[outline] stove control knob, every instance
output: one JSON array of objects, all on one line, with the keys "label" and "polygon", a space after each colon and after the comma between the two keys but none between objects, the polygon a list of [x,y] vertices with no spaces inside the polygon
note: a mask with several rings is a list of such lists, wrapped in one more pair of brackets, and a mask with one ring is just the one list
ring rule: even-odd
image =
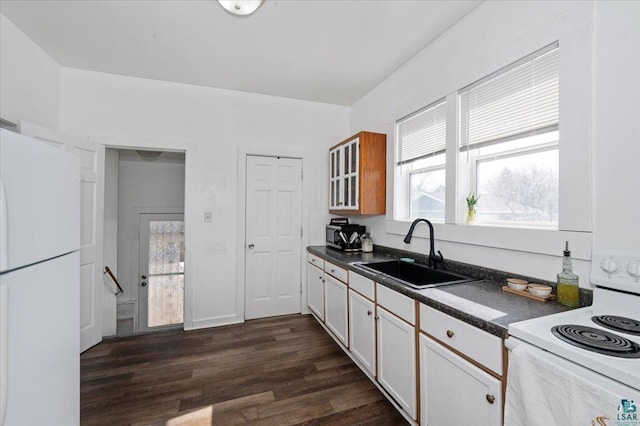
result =
[{"label": "stove control knob", "polygon": [[627,266],[627,271],[630,276],[634,278],[635,278],[635,282],[640,282],[640,260],[634,260],[636,261],[631,261]]},{"label": "stove control knob", "polygon": [[620,268],[620,264],[619,264],[610,257],[602,260],[600,265],[602,270],[607,273],[609,277],[614,274],[618,272]]}]

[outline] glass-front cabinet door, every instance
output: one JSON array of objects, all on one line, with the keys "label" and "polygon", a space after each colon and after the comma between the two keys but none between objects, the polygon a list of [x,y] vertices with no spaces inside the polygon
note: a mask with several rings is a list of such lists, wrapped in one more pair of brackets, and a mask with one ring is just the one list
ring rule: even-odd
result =
[{"label": "glass-front cabinet door", "polygon": [[344,159],[343,164],[343,195],[342,199],[345,209],[358,209],[358,174],[359,154],[358,156],[359,139],[357,138],[342,146]]},{"label": "glass-front cabinet door", "polygon": [[338,209],[342,208],[341,193],[342,195],[341,186],[342,182],[341,163],[341,154],[342,148],[338,147],[330,150],[330,168],[329,172],[330,180],[330,209]]},{"label": "glass-front cabinet door", "polygon": [[359,193],[358,180],[359,154],[359,139],[357,138],[330,150],[330,168],[329,172],[330,178],[330,209],[337,210],[358,210],[358,197]]}]

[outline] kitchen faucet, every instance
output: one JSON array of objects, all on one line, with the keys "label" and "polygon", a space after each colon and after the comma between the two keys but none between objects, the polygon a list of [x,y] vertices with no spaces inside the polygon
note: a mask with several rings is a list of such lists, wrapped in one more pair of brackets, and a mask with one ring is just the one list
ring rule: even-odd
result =
[{"label": "kitchen faucet", "polygon": [[428,267],[436,269],[436,264],[444,262],[444,258],[439,250],[437,255],[435,254],[434,245],[434,232],[432,223],[428,220],[423,218],[419,218],[414,220],[407,234],[404,239],[404,243],[408,244],[410,243],[415,226],[420,222],[425,222],[429,226],[430,236],[430,248],[428,260]]}]

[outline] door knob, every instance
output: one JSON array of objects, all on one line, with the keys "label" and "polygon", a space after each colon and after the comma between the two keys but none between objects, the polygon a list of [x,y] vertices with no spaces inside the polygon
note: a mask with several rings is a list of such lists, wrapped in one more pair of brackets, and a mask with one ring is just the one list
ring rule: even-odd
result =
[{"label": "door knob", "polygon": [[141,279],[143,279],[143,280],[147,278],[147,276],[145,275],[141,275]]},{"label": "door knob", "polygon": [[144,287],[148,284],[147,283],[146,281],[142,281],[141,284],[142,287]]},{"label": "door knob", "polygon": [[249,249],[253,249],[254,248],[254,244],[253,243],[249,243],[248,246]]}]

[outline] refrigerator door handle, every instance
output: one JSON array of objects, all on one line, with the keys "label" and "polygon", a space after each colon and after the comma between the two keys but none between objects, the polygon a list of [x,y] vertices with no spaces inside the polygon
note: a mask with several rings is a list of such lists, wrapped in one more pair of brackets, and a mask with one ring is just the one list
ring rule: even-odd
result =
[{"label": "refrigerator door handle", "polygon": [[0,174],[0,272],[6,270],[8,267],[8,210],[6,194],[4,183]]}]

